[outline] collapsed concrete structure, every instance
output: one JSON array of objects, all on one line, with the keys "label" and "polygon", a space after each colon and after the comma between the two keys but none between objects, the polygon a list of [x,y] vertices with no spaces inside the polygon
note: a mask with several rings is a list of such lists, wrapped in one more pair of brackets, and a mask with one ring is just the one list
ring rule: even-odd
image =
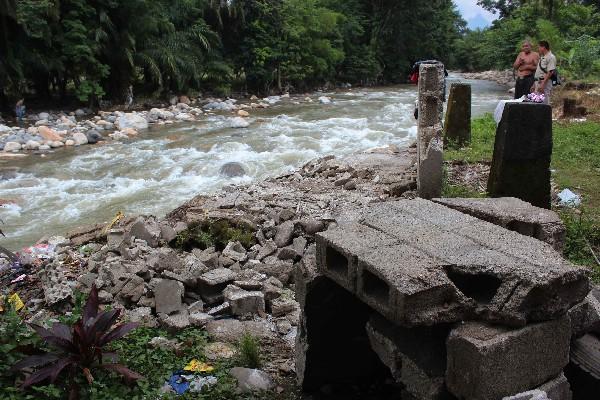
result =
[{"label": "collapsed concrete structure", "polygon": [[[579,325],[588,326],[596,309],[582,308],[581,303],[591,290],[587,269],[569,264],[549,243],[504,228],[505,217],[491,223],[423,198],[371,204],[359,214],[343,219],[338,226],[316,235],[316,259],[312,262],[306,257],[296,278],[297,297],[302,309],[297,342],[297,374],[304,390],[313,391],[325,385],[362,381],[371,383],[394,380],[402,399],[437,400],[441,399],[498,400],[511,396],[516,399],[546,398],[552,400],[571,400],[569,385],[562,372],[569,362],[569,352],[573,329],[570,314],[579,313]],[[521,214],[532,215],[539,209],[522,203]],[[538,230],[546,222],[542,219],[528,222]],[[463,204],[463,211],[471,208]]]}]

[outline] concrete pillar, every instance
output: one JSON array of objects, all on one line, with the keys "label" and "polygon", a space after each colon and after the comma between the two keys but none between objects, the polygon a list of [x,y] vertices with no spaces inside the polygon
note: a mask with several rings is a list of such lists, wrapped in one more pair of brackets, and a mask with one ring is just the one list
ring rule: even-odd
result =
[{"label": "concrete pillar", "polygon": [[440,64],[421,64],[418,89],[418,139],[417,185],[419,197],[428,199],[440,196],[442,187],[443,143],[443,130],[442,125],[443,103],[445,84],[444,66]]},{"label": "concrete pillar", "polygon": [[461,147],[466,144],[470,143],[471,139],[471,85],[462,83],[455,83],[451,85],[445,118],[444,129],[444,143],[446,147],[450,145],[456,145]]},{"label": "concrete pillar", "polygon": [[550,181],[550,164],[553,145],[552,140],[552,109],[548,105],[532,103],[506,103],[502,118],[496,132],[494,152],[487,190],[491,197],[515,197],[528,202],[535,206],[550,209],[551,204]]}]

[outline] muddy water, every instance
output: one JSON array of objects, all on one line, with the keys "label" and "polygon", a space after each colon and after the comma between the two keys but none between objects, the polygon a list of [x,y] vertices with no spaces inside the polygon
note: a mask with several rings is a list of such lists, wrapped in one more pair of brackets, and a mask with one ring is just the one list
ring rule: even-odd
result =
[{"label": "muddy water", "polygon": [[[285,99],[268,109],[251,111],[249,129],[233,129],[228,127],[232,115],[228,113],[207,115],[201,121],[155,128],[131,141],[65,149],[42,156],[33,155],[21,160],[0,161],[0,199],[14,199],[16,204],[0,207],[0,217],[4,222],[1,228],[7,235],[0,243],[14,250],[37,241],[43,235],[63,234],[72,227],[109,220],[119,211],[129,214],[152,214],[161,216],[196,194],[213,192],[225,184],[249,182],[292,169],[313,158],[327,154],[342,155],[374,147],[390,144],[405,146],[417,135],[413,113],[416,91],[415,86],[396,86],[368,89],[357,89],[336,93],[327,93],[333,100],[332,104],[319,104],[317,98],[323,93],[310,95],[314,103],[305,102],[303,97]],[[507,97],[506,89],[491,82],[469,81],[473,86],[473,116],[493,111],[498,100]],[[218,174],[221,164],[235,160],[245,165],[247,176],[228,180]],[[9,167],[13,168],[12,172],[1,174]]]}]

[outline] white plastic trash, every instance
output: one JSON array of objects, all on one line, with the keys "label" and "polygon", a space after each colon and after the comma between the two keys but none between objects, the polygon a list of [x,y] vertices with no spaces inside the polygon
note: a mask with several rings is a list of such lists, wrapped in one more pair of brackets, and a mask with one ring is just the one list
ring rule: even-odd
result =
[{"label": "white plastic trash", "polygon": [[565,189],[559,193],[558,197],[560,200],[559,204],[562,206],[574,207],[578,207],[581,203],[581,197],[575,193],[568,189]]}]

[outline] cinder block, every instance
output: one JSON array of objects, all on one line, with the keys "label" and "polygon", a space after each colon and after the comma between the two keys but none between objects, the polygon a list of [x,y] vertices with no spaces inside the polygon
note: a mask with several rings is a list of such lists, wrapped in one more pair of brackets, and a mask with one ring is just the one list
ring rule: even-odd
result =
[{"label": "cinder block", "polygon": [[369,227],[360,224],[350,223],[341,228],[336,228],[315,234],[317,249],[317,266],[320,272],[351,292],[356,292],[357,258],[370,253],[377,252],[379,248],[390,246],[399,243],[396,239]]},{"label": "cinder block", "polygon": [[406,392],[413,398],[424,400],[444,400],[452,397],[445,388],[446,351],[445,344],[449,329],[447,326],[439,326],[432,328],[404,328],[396,326],[375,313],[371,318],[366,328],[372,348],[378,355],[381,360],[390,370],[395,380],[403,385]]},{"label": "cinder block", "polygon": [[444,129],[444,141],[446,145],[450,144],[461,146],[471,141],[471,85],[463,83],[452,83],[450,90],[445,118]]},{"label": "cinder block", "polygon": [[496,399],[522,392],[541,385],[560,374],[569,361],[570,325],[569,319],[566,315],[557,320],[528,325],[522,328],[513,330],[473,322],[462,325],[451,332],[447,342],[447,353],[448,357],[446,377],[447,386],[451,393],[462,399],[475,400],[485,400]]}]

